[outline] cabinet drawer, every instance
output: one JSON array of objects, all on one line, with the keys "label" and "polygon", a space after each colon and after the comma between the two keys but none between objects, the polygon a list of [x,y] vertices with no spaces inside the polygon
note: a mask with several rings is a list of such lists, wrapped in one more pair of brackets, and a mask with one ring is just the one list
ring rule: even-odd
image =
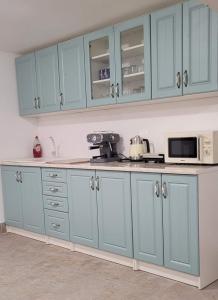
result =
[{"label": "cabinet drawer", "polygon": [[58,238],[65,240],[69,240],[69,218],[68,213],[61,212],[45,209],[45,224],[46,234],[53,237]]},{"label": "cabinet drawer", "polygon": [[50,168],[46,169],[42,169],[42,180],[44,181],[61,182],[66,182],[66,170]]},{"label": "cabinet drawer", "polygon": [[50,196],[44,195],[43,198],[44,204],[44,208],[53,210],[58,211],[64,212],[68,212],[68,199],[66,198]]},{"label": "cabinet drawer", "polygon": [[43,182],[43,194],[45,195],[54,196],[63,197],[67,197],[67,184],[65,183],[61,183],[47,182]]}]

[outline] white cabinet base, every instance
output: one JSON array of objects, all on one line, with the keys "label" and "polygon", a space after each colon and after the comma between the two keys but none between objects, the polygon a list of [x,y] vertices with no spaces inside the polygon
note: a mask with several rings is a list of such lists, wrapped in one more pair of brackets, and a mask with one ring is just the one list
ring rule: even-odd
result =
[{"label": "white cabinet base", "polygon": [[139,270],[147,272],[160,276],[177,281],[190,285],[197,287],[200,289],[206,287],[202,285],[200,277],[194,276],[188,274],[175,271],[166,268],[143,262],[133,259],[114,254],[96,249],[71,243],[67,241],[61,240],[43,235],[37,234],[13,227],[7,225],[7,232],[15,233],[16,234],[37,240],[45,243],[54,245],[69,249],[69,250],[78,252],[93,256],[102,259],[123,265],[130,267],[135,271]]}]

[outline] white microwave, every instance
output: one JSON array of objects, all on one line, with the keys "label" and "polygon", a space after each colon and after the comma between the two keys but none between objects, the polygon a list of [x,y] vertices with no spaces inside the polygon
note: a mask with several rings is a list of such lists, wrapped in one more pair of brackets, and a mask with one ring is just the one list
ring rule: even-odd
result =
[{"label": "white microwave", "polygon": [[199,131],[195,132],[182,132],[170,133],[166,134],[165,145],[165,162],[168,163],[198,164],[218,164],[218,131]]}]

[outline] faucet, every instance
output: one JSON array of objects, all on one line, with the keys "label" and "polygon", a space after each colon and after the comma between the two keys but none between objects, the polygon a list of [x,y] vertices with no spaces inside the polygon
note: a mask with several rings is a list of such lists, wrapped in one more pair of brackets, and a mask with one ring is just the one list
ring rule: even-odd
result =
[{"label": "faucet", "polygon": [[56,143],[54,137],[50,136],[49,138],[52,144],[53,150],[52,149],[51,153],[53,157],[57,157],[57,148]]}]

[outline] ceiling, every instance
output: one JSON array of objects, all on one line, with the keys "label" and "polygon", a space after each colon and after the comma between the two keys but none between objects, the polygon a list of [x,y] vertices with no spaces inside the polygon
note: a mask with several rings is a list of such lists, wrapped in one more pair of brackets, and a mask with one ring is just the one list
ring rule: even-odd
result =
[{"label": "ceiling", "polygon": [[8,52],[23,53],[36,49],[44,47],[69,38],[75,36],[130,18],[174,3],[180,2],[180,0],[0,0],[0,50]]},{"label": "ceiling", "polygon": [[[181,2],[181,0],[0,0],[0,51],[13,52],[19,54],[45,47],[60,41],[66,40],[72,37],[80,35],[97,29],[106,26],[140,15],[144,13],[176,3]],[[218,0],[201,0],[203,1],[218,9]]]}]

